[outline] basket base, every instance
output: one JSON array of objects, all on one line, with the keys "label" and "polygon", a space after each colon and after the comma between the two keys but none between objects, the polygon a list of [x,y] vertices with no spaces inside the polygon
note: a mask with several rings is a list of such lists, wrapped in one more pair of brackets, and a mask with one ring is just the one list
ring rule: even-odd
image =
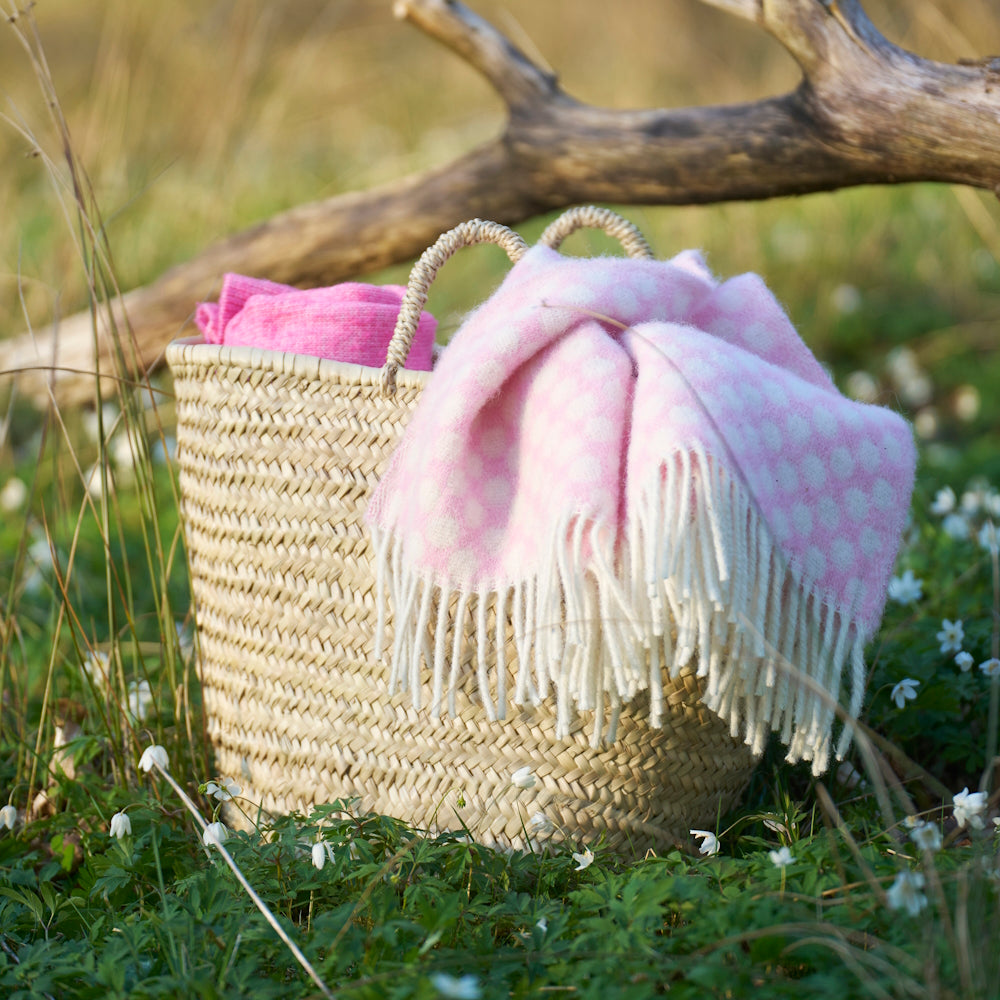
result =
[{"label": "basket base", "polygon": [[[280,710],[268,712],[267,733],[254,727],[245,703],[241,716],[209,706],[210,730],[220,774],[238,777],[253,814],[307,813],[314,804],[357,799],[357,811],[389,815],[425,832],[468,831],[476,842],[496,848],[527,849],[549,841],[588,845],[600,839],[611,849],[633,857],[688,841],[690,828],[714,829],[719,816],[738,803],[757,761],[746,746],[730,736],[722,721],[699,705],[700,682],[690,673],[674,681],[674,709],[660,730],[649,727],[642,698],[623,713],[615,743],[592,749],[585,717],[568,739],[554,740],[555,716],[547,706],[516,710],[503,721],[491,722],[471,704],[455,717],[435,719],[410,707],[408,696],[398,696],[381,704],[341,703],[335,712],[317,721],[315,740],[305,736],[301,713],[293,719],[297,739],[282,739]],[[234,808],[226,818],[245,829],[249,820]],[[520,782],[515,784],[514,773],[526,768]]]}]

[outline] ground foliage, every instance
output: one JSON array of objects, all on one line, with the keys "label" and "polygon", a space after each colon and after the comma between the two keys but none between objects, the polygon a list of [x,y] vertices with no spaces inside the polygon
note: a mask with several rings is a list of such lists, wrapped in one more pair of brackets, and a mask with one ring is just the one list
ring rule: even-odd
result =
[{"label": "ground foliage", "polygon": [[[238,796],[249,830],[224,841],[238,867],[331,991],[346,997],[679,996],[997,997],[1000,993],[995,798],[961,823],[951,807],[957,792],[994,789],[999,682],[981,667],[999,656],[1000,620],[997,557],[978,535],[993,517],[1000,476],[994,339],[1000,285],[995,218],[979,199],[926,186],[890,192],[858,192],[782,204],[641,215],[655,230],[714,248],[713,266],[727,273],[747,264],[767,275],[805,336],[847,391],[900,409],[915,420],[923,454],[911,522],[897,572],[921,581],[920,595],[890,602],[882,631],[869,649],[870,679],[862,732],[846,766],[818,782],[771,746],[736,813],[719,819],[717,854],[699,854],[695,839],[661,856],[614,856],[601,845],[538,841],[529,852],[505,852],[478,847],[465,829],[430,837],[392,818],[359,815],[351,802],[319,807],[309,815],[265,819]],[[300,997],[320,995],[161,773],[137,769],[149,744],[165,746],[172,775],[212,820],[221,805],[205,785],[214,773],[198,696],[189,591],[173,470],[169,381],[134,386],[121,366],[96,383],[104,405],[86,413],[36,412],[10,391],[0,433],[0,990],[19,997]],[[76,267],[72,296],[102,312],[118,289],[109,233],[76,147],[32,134],[21,120],[15,132],[40,154],[10,173],[30,207],[55,193],[59,211],[30,208],[21,231],[30,261],[53,255],[57,274]],[[122,41],[144,28],[133,4],[110,4],[98,85],[127,63]],[[168,233],[143,266],[152,271],[205,235],[173,232],[181,213],[162,211],[139,231]],[[3,308],[24,297],[29,321],[51,304],[38,283],[21,280]],[[233,112],[230,137],[213,154],[217,171],[247,137],[235,127],[253,115]],[[968,671],[938,636],[947,623],[961,622]],[[114,174],[98,124],[88,133],[106,190]],[[452,271],[456,285],[484,288],[500,276],[493,270]],[[947,521],[945,486],[970,524],[965,536]],[[52,223],[60,215],[72,219],[72,238]],[[57,92],[44,89],[57,127]]]}]

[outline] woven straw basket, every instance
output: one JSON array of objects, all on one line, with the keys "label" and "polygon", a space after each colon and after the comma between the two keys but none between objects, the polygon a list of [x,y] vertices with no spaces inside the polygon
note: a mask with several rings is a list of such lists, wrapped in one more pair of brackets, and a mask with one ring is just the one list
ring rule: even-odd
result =
[{"label": "woven straw basket", "polygon": [[[457,716],[437,719],[412,708],[411,693],[388,696],[387,667],[372,657],[377,609],[369,540],[363,520],[366,503],[430,374],[401,369],[431,279],[456,248],[478,242],[498,243],[514,261],[527,249],[520,237],[500,225],[475,221],[455,228],[424,254],[414,269],[384,370],[288,354],[178,340],[166,350],[175,383],[182,506],[198,628],[201,679],[208,727],[220,775],[237,777],[250,801],[267,812],[307,811],[311,804],[357,797],[362,809],[395,816],[426,830],[468,828],[481,843],[518,846],[543,835],[589,843],[602,833],[614,848],[639,851],[683,841],[690,827],[710,827],[745,789],[754,763],[750,753],[700,701],[700,683],[690,672],[665,683],[665,722],[661,729],[650,728],[641,702],[623,712],[614,744],[592,749],[584,718],[569,738],[555,740],[555,707],[509,708],[506,720],[491,723],[476,702],[473,667]],[[564,214],[541,238],[554,248],[578,226],[599,226],[620,239],[631,256],[651,255],[645,241],[629,223],[606,210],[584,209]],[[526,765],[535,773],[532,787],[517,787],[510,776]]]}]

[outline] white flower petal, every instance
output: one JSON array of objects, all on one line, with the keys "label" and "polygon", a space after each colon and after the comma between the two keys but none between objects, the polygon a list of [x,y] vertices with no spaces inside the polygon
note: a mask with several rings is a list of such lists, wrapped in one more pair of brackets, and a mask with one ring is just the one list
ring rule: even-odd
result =
[{"label": "white flower petal", "polygon": [[921,600],[923,581],[915,578],[912,570],[907,569],[901,577],[893,577],[890,581],[888,587],[888,598],[903,606]]},{"label": "white flower petal", "polygon": [[992,678],[993,677],[1000,673],[1000,659],[994,657],[985,661],[980,664],[980,670],[987,676]]},{"label": "white flower petal", "polygon": [[987,521],[981,527],[978,534],[978,542],[981,547],[992,554],[996,554],[1000,548],[1000,534],[995,524],[991,521]]},{"label": "white flower petal", "polygon": [[21,508],[27,500],[28,488],[21,479],[14,477],[7,481],[0,491],[0,511],[9,514],[13,514]]},{"label": "white flower petal", "polygon": [[156,766],[164,770],[168,770],[168,757],[166,751],[162,746],[154,744],[146,748],[140,758],[138,766],[140,770],[148,773]]},{"label": "white flower petal", "polygon": [[441,996],[454,1000],[479,1000],[482,990],[477,978],[473,975],[469,974],[459,977],[455,977],[445,973],[434,973],[429,977],[432,984]]},{"label": "white flower petal", "polygon": [[544,835],[552,833],[554,829],[554,824],[552,820],[542,812],[539,811],[533,814],[529,822],[529,827],[534,834]]},{"label": "white flower petal", "polygon": [[709,831],[695,829],[691,829],[689,832],[692,836],[701,841],[699,845],[699,852],[703,855],[710,856],[718,853],[720,846],[719,841],[716,835]]},{"label": "white flower petal", "polygon": [[947,515],[944,519],[941,526],[943,531],[953,539],[960,540],[968,538],[971,530],[968,519],[962,514],[957,512]]},{"label": "white flower petal", "polygon": [[936,635],[942,653],[957,652],[961,650],[964,634],[963,622],[959,620],[951,621],[944,618],[941,629]]},{"label": "white flower petal", "polygon": [[950,487],[946,487],[938,491],[933,502],[930,507],[931,512],[937,515],[942,516],[952,513],[955,509],[957,500],[954,490]]},{"label": "white flower petal", "polygon": [[203,843],[207,846],[213,846],[220,847],[228,838],[229,832],[223,823],[218,821],[208,824],[202,836]]},{"label": "white flower petal", "polygon": [[983,829],[985,822],[983,815],[987,806],[987,794],[983,792],[969,793],[967,786],[963,791],[955,794],[953,798],[953,813],[955,821],[959,828],[969,827],[973,829]]},{"label": "white flower petal", "polygon": [[512,773],[511,778],[512,784],[521,789],[527,789],[533,787],[536,783],[536,778],[532,769],[528,766],[523,766]]},{"label": "white flower petal", "polygon": [[927,905],[927,897],[920,891],[924,886],[925,882],[924,875],[920,873],[902,872],[897,877],[894,883],[887,892],[888,905],[894,910],[905,909],[911,916],[917,916]]},{"label": "white flower petal", "polygon": [[936,852],[942,847],[942,835],[940,829],[936,824],[928,822],[919,822],[913,828],[910,835],[913,842],[917,847],[924,851]]},{"label": "white flower petal", "polygon": [[902,709],[908,700],[912,700],[916,698],[916,690],[920,682],[910,678],[904,678],[893,687],[890,696],[898,708]]},{"label": "white flower petal", "polygon": [[311,853],[313,866],[320,870],[323,868],[327,858],[327,854],[324,843],[320,841],[312,845]]},{"label": "white flower petal", "polygon": [[124,811],[119,811],[111,817],[109,832],[110,836],[121,839],[132,834],[131,820]]},{"label": "white flower petal", "polygon": [[779,849],[769,851],[769,859],[776,867],[783,868],[795,861],[794,857],[787,846],[783,846]]}]

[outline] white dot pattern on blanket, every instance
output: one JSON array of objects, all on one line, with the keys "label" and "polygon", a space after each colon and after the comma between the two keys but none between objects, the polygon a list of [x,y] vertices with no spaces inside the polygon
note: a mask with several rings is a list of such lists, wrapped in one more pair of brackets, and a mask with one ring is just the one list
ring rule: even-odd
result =
[{"label": "white dot pattern on blanket", "polygon": [[[886,410],[850,402],[837,391],[760,278],[747,274],[716,285],[694,257],[677,262],[572,259],[539,247],[525,255],[491,299],[472,315],[446,350],[373,503],[375,523],[402,536],[420,534],[424,543],[422,570],[461,589],[474,589],[485,581],[532,579],[580,515],[603,528],[612,563],[633,513],[680,452],[713,462],[747,496],[793,570],[830,604],[870,624],[878,618],[912,483],[913,443],[907,425]],[[584,534],[582,559],[588,558],[589,533]],[[430,528],[443,511],[450,519]]]},{"label": "white dot pattern on blanket", "polygon": [[781,432],[773,421],[767,421],[761,425],[761,435],[766,446],[769,450],[776,453],[781,451],[783,444],[783,438]]},{"label": "white dot pattern on blanket", "polygon": [[830,495],[819,496],[816,504],[817,516],[819,527],[826,533],[834,532],[839,528],[841,521],[841,514],[840,507]]},{"label": "white dot pattern on blanket", "polygon": [[815,453],[807,453],[801,463],[804,483],[814,492],[820,491],[825,485],[827,476],[825,464],[820,456]]},{"label": "white dot pattern on blanket", "polygon": [[792,511],[792,519],[796,533],[803,539],[807,539],[811,536],[813,529],[813,516],[810,507],[804,503],[799,502],[794,504]]},{"label": "white dot pattern on blanket", "polygon": [[787,495],[794,495],[799,489],[800,482],[798,474],[795,467],[786,459],[783,458],[778,461],[776,468],[776,481],[781,490]]},{"label": "white dot pattern on blanket", "polygon": [[855,462],[848,449],[843,446],[837,446],[831,453],[829,462],[831,470],[838,479],[847,480],[853,475],[855,468]]},{"label": "white dot pattern on blanket", "polygon": [[855,548],[850,542],[841,537],[835,537],[832,542],[830,548],[832,560],[837,570],[843,573],[852,568],[857,562],[857,556]]}]

